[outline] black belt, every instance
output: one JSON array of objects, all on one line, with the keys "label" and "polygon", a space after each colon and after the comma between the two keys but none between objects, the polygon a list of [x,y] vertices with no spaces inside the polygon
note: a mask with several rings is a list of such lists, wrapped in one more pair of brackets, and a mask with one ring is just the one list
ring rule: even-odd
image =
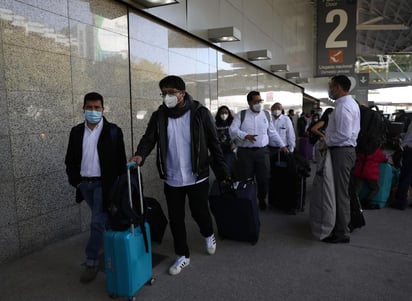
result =
[{"label": "black belt", "polygon": [[100,181],[101,179],[101,177],[81,177],[82,181],[89,182],[93,182]]},{"label": "black belt", "polygon": [[253,151],[257,150],[264,149],[267,147],[265,146],[263,147],[239,147],[242,149],[253,150]]},{"label": "black belt", "polygon": [[329,149],[331,150],[341,148],[354,148],[354,146],[353,146],[347,145],[349,146],[330,146]]}]

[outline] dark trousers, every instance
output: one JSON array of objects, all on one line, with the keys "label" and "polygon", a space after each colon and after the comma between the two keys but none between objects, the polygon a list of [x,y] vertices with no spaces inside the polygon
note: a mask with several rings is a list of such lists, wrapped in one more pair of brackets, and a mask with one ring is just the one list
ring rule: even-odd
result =
[{"label": "dark trousers", "polygon": [[265,201],[267,195],[270,176],[270,168],[269,147],[264,147],[256,149],[242,148],[238,148],[237,155],[237,171],[238,173],[237,178],[241,180],[245,180],[251,178],[255,178],[257,185],[257,196],[260,201]]},{"label": "dark trousers", "polygon": [[398,188],[396,195],[396,201],[395,206],[400,209],[405,209],[408,205],[408,199],[407,199],[409,187],[411,186],[412,180],[412,148],[407,148],[403,151],[402,158],[402,165],[400,171],[399,181]]},{"label": "dark trousers", "polygon": [[331,148],[331,159],[333,167],[334,182],[335,188],[336,210],[336,221],[333,233],[334,234],[339,237],[348,237],[350,232],[348,227],[350,220],[350,201],[349,186],[351,171],[355,164],[356,157],[355,148],[346,147],[344,148]]},{"label": "dark trousers", "polygon": [[198,225],[201,233],[203,237],[207,237],[213,235],[213,225],[211,216],[209,210],[208,196],[209,190],[209,181],[208,179],[200,183],[192,185],[179,187],[174,187],[164,184],[164,191],[167,203],[168,209],[169,222],[174,242],[175,253],[179,256],[190,256],[189,248],[187,242],[187,237],[185,223],[185,201],[187,195],[189,202],[189,207],[193,218]]}]

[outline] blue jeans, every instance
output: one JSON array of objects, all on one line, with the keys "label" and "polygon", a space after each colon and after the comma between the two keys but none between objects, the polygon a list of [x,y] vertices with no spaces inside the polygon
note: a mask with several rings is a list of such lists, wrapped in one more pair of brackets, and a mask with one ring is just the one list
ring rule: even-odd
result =
[{"label": "blue jeans", "polygon": [[102,194],[101,181],[97,181],[91,182],[83,181],[79,187],[83,195],[84,199],[87,203],[91,210],[90,236],[85,250],[86,258],[86,265],[90,266],[94,266],[98,265],[98,261],[99,253],[103,245],[103,238],[108,218],[107,213],[103,209],[103,201]]}]

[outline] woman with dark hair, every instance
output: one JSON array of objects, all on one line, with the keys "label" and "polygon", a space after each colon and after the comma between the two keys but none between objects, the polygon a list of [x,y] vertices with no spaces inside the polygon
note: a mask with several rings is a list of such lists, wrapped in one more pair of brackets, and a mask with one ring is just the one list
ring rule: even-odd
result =
[{"label": "woman with dark hair", "polygon": [[235,143],[232,140],[229,134],[229,128],[233,120],[233,116],[230,110],[225,104],[219,107],[215,117],[215,123],[217,131],[219,141],[223,152],[225,161],[233,175],[233,170],[236,157],[234,152],[236,147]]},{"label": "woman with dark hair", "polygon": [[310,143],[315,144],[319,138],[323,140],[325,139],[325,131],[328,124],[329,116],[333,111],[333,108],[329,108],[325,110],[325,111],[317,122],[310,127]]},{"label": "woman with dark hair", "polygon": [[319,158],[320,160],[320,154],[319,152],[324,150],[326,148],[325,139],[325,132],[328,125],[329,117],[331,113],[332,113],[334,109],[333,108],[329,108],[325,110],[320,119],[310,127],[308,129],[309,142],[313,145],[314,145],[313,152],[313,156],[315,164]]}]

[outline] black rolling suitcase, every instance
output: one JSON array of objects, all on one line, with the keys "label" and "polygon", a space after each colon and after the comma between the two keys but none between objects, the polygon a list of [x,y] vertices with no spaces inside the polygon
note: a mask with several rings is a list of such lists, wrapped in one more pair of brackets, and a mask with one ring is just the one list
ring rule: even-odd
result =
[{"label": "black rolling suitcase", "polygon": [[155,199],[151,197],[144,197],[144,201],[146,209],[146,215],[150,228],[151,236],[151,240],[158,243],[161,243],[168,223],[168,221],[165,215],[159,202]]},{"label": "black rolling suitcase", "polygon": [[310,169],[309,163],[303,157],[298,154],[285,154],[278,150],[277,152],[271,154],[271,176],[270,180],[268,200],[271,205],[276,208],[288,212],[304,211],[306,194],[306,179],[309,175]]},{"label": "black rolling suitcase", "polygon": [[233,240],[250,242],[253,244],[257,243],[259,236],[260,226],[259,213],[257,205],[256,190],[256,183],[253,181],[245,181],[235,182],[231,185],[223,187],[216,180],[212,185],[211,191],[209,196],[210,208],[216,222],[220,238]]},{"label": "black rolling suitcase", "polygon": [[268,201],[270,205],[277,209],[293,212],[298,206],[297,198],[298,199],[296,186],[298,181],[293,159],[290,155],[287,155],[276,149],[271,155],[271,174],[269,186]]}]

